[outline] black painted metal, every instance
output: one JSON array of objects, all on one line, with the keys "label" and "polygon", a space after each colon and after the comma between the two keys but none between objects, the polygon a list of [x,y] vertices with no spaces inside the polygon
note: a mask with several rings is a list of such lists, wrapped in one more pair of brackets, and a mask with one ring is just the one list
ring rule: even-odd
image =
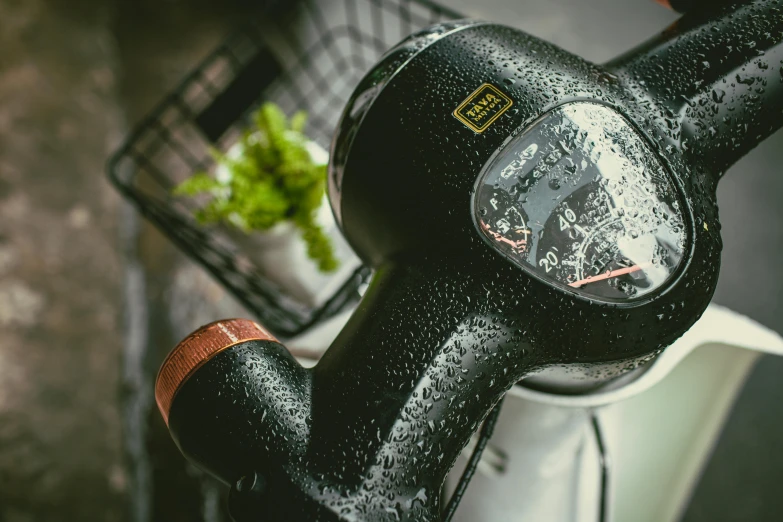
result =
[{"label": "black painted metal", "polygon": [[475,449],[468,462],[460,478],[452,497],[443,511],[442,518],[443,522],[450,522],[455,514],[468,485],[474,474],[480,461],[481,456],[487,444],[491,437],[500,414],[503,401],[502,397],[487,416],[480,430]]},{"label": "black painted metal", "polygon": [[737,0],[666,0],[671,7],[673,9],[681,13],[685,13],[697,10],[712,10],[723,5],[733,3],[737,3]]},{"label": "black painted metal", "polygon": [[783,4],[773,1],[765,2],[753,1],[722,7],[719,11],[702,9],[682,18],[667,30],[637,48],[605,65],[639,98],[650,104],[650,117],[654,118],[653,124],[663,130],[668,143],[679,149],[682,160],[694,164],[702,164],[711,174],[719,177],[735,162],[781,126],[783,106],[783,44],[779,35],[783,29]]},{"label": "black painted metal", "polygon": [[[331,171],[341,173],[338,198],[345,236],[376,274],[355,314],[316,367],[303,370],[278,342],[245,342],[215,356],[183,385],[172,406],[169,428],[185,455],[235,488],[237,520],[387,520],[438,521],[438,493],[447,473],[465,444],[506,390],[522,378],[546,367],[565,366],[577,375],[614,377],[653,357],[684,333],[706,309],[716,284],[721,248],[715,192],[716,183],[725,168],[779,126],[778,50],[783,37],[783,13],[775,0],[760,0],[706,17],[698,15],[675,24],[660,40],[602,68],[514,29],[492,24],[468,25],[428,45],[389,74],[360,122],[352,126],[353,142]],[[648,137],[681,193],[689,223],[690,249],[674,284],[655,296],[626,303],[596,302],[530,276],[482,241],[471,217],[470,202],[479,171],[508,138],[555,106],[582,99],[606,104],[624,115]],[[480,135],[450,114],[477,87],[486,82],[501,86],[516,104]],[[698,70],[698,57],[712,64]],[[754,82],[731,81],[732,74]],[[248,482],[266,487],[244,487],[241,478]]]}]

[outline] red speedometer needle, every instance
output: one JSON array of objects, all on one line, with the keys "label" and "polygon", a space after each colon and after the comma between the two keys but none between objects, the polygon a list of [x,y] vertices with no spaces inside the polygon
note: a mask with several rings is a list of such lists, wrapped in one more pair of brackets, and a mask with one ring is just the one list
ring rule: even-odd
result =
[{"label": "red speedometer needle", "polygon": [[526,244],[526,239],[527,235],[531,233],[528,229],[515,229],[514,232],[520,234],[524,234],[524,238],[516,241],[509,239],[498,233],[494,231],[485,223],[481,222],[481,226],[491,234],[496,241],[503,242],[508,244],[517,249],[521,250],[525,248]]},{"label": "red speedometer needle", "polygon": [[580,287],[587,284],[631,273],[642,269],[641,265],[634,265],[629,267],[606,272],[598,275],[585,278],[569,284],[572,287]]}]

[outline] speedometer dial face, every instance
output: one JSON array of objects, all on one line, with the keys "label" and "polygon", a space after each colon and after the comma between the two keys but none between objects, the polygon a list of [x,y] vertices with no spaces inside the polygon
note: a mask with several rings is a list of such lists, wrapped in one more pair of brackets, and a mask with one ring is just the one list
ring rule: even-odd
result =
[{"label": "speedometer dial face", "polygon": [[578,102],[556,108],[508,143],[485,168],[480,177],[475,196],[474,209],[478,227],[485,240],[515,263],[542,278],[589,296],[610,301],[638,298],[663,287],[676,270],[684,255],[687,239],[683,210],[674,184],[646,140],[618,113],[602,104]]}]

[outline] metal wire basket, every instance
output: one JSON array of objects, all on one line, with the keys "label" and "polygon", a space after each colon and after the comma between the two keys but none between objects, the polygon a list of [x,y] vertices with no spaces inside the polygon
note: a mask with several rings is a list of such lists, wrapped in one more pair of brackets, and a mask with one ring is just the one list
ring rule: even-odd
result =
[{"label": "metal wire basket", "polygon": [[308,306],[287,295],[221,228],[204,226],[193,219],[188,203],[171,196],[171,189],[196,172],[215,168],[209,148],[227,151],[246,127],[249,114],[263,101],[274,101],[290,114],[303,109],[310,115],[306,134],[327,149],[342,110],[358,82],[383,53],[406,36],[432,24],[460,17],[457,13],[426,0],[333,0],[297,2],[286,10],[252,22],[222,43],[136,128],[110,160],[107,173],[116,187],[181,249],[210,272],[274,333],[281,337],[291,337],[344,308],[359,297],[358,289],[369,277],[369,268],[360,267],[320,306]]}]

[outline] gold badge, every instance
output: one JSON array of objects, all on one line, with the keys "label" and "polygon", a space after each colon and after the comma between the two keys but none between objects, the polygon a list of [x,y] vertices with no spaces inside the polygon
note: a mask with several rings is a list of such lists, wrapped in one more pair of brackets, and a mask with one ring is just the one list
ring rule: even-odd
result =
[{"label": "gold badge", "polygon": [[513,105],[513,101],[496,87],[488,83],[485,83],[477,89],[466,99],[460,105],[453,113],[454,116],[475,132],[480,133],[484,131],[508,109]]}]

